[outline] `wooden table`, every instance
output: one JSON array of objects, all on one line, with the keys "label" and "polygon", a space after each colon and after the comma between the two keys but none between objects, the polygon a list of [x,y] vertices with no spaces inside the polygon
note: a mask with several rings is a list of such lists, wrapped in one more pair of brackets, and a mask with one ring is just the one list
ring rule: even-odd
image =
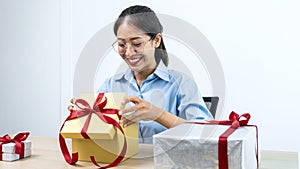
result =
[{"label": "wooden table", "polygon": [[[27,139],[32,141],[32,156],[18,161],[10,162],[0,161],[0,169],[93,169],[98,168],[90,162],[83,162],[79,161],[76,165],[73,166],[66,163],[63,157],[59,147],[58,138],[52,137],[42,137],[32,136]],[[261,163],[259,169],[298,169],[298,152],[271,151],[263,150],[261,152]],[[121,163],[115,168],[130,169],[150,169],[154,168],[153,156],[153,152],[152,145],[142,144],[140,146],[140,153],[132,158],[125,161]]]}]

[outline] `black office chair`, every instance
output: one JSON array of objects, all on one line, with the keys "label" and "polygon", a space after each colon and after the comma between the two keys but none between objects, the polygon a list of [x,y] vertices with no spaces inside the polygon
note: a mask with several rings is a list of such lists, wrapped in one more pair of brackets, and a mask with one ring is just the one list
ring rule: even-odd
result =
[{"label": "black office chair", "polygon": [[217,107],[219,99],[219,97],[217,96],[214,96],[210,97],[203,97],[203,99],[207,107],[213,116],[215,118]]}]

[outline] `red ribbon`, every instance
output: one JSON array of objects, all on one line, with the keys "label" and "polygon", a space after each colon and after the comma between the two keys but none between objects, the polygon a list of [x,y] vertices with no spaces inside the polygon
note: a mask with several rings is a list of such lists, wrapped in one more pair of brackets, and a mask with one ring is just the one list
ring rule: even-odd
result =
[{"label": "red ribbon", "polygon": [[[90,139],[90,138],[87,133],[86,133],[93,113],[97,115],[100,119],[104,121],[105,123],[113,125],[115,127],[120,130],[123,135],[124,139],[123,148],[121,152],[115,160],[110,164],[102,167],[98,165],[94,157],[95,156],[90,156],[91,161],[97,166],[101,168],[102,169],[116,166],[117,165],[122,161],[126,153],[127,149],[127,141],[123,130],[120,124],[114,119],[108,116],[104,115],[105,114],[117,114],[119,119],[122,117],[118,115],[118,109],[109,109],[103,108],[106,106],[107,102],[107,98],[105,97],[103,102],[100,103],[100,102],[104,96],[104,93],[99,93],[94,104],[92,109],[89,104],[85,100],[81,99],[77,99],[75,103],[75,105],[80,109],[78,110],[72,110],[71,109],[70,114],[64,122],[60,130],[61,131],[66,121],[74,119],[88,115],[86,116],[88,116],[83,127],[81,131],[81,135],[86,139]],[[74,153],[73,152],[71,157],[70,155],[64,138],[60,132],[59,137],[59,141],[62,153],[67,163],[74,165],[78,160],[78,152]]]},{"label": "red ribbon", "polygon": [[29,132],[20,132],[22,133],[18,133],[13,139],[8,135],[7,134],[2,137],[0,137],[0,162],[2,159],[2,145],[4,144],[11,143],[11,142],[15,143],[15,153],[20,155],[20,159],[24,158],[24,143],[22,141],[26,140],[29,135]]},{"label": "red ribbon", "polygon": [[227,143],[227,139],[238,127],[243,126],[251,126],[256,128],[256,137],[257,143],[256,148],[256,152],[257,168],[258,166],[258,129],[256,125],[248,125],[250,118],[251,117],[249,113],[242,114],[240,117],[236,112],[232,111],[229,116],[229,120],[218,121],[214,120],[208,121],[208,123],[202,122],[192,122],[190,123],[197,124],[211,124],[226,125],[230,125],[230,127],[224,132],[223,132],[219,138],[218,147],[218,155],[219,165],[219,169],[228,169],[228,160]]}]

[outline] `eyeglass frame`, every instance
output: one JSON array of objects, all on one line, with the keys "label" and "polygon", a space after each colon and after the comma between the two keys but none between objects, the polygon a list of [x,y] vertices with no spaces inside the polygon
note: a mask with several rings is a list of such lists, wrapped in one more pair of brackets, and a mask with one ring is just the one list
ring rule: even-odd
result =
[{"label": "eyeglass frame", "polygon": [[[119,49],[115,49],[117,48],[119,48],[118,43],[118,38],[116,41],[112,43],[112,47],[115,52],[121,55],[124,55],[126,52],[128,45],[125,45],[128,43],[123,43],[125,44],[124,49],[124,53],[119,52]],[[150,39],[147,41],[142,43],[143,45],[143,50],[139,51],[138,52],[136,49],[133,51],[137,51],[136,53],[142,53],[144,52],[144,48],[149,41],[154,40],[157,34],[152,34],[151,36],[150,34]],[[130,43],[130,48],[129,48],[130,50],[135,48],[133,47],[132,46],[132,42],[128,42]],[[117,45],[116,48],[113,46],[116,45]]]}]

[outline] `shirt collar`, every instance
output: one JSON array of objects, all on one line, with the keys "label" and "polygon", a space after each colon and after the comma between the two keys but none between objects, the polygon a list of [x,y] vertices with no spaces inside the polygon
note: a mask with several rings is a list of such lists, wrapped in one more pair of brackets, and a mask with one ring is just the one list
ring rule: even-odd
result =
[{"label": "shirt collar", "polygon": [[154,74],[158,76],[160,78],[168,82],[170,81],[170,75],[168,70],[166,66],[165,66],[161,61],[154,72]]},{"label": "shirt collar", "polygon": [[[169,80],[170,82],[170,76],[167,68],[164,64],[160,62],[156,69],[153,73],[154,74],[149,75],[148,77],[158,76],[160,78],[168,82]],[[133,74],[129,67],[125,72],[118,74],[114,75],[114,79],[117,80],[122,80],[120,79],[124,78],[129,81],[132,79],[133,79]]]}]

